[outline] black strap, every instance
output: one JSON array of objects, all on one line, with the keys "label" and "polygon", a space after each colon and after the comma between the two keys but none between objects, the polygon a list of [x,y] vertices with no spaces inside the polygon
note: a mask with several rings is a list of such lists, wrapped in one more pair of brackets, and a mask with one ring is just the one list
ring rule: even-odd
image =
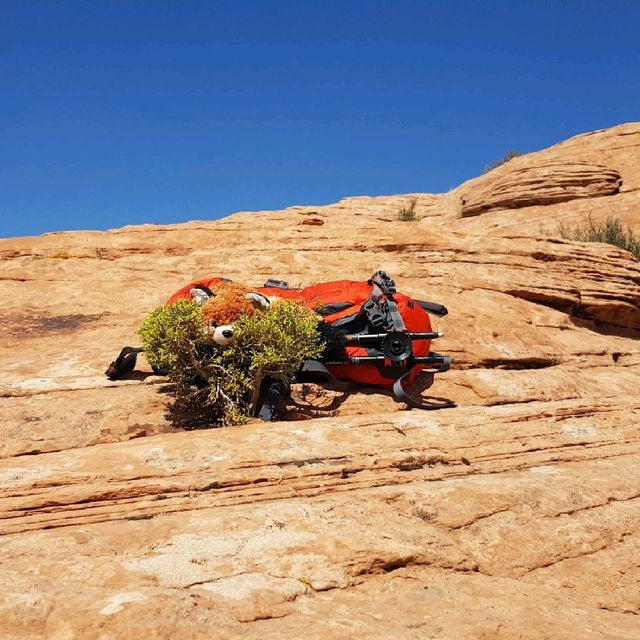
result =
[{"label": "black strap", "polygon": [[288,393],[288,391],[282,383],[278,381],[272,381],[269,385],[265,399],[258,413],[258,418],[264,421],[270,421],[281,406],[284,398]]},{"label": "black strap", "polygon": [[[409,407],[425,410],[434,410],[448,408],[452,408],[456,406],[454,402],[446,400],[439,402],[435,402],[427,401],[420,397],[416,397],[411,395],[405,391],[403,384],[413,371],[409,370],[399,378],[396,381],[393,387],[393,394],[396,401],[405,402]],[[428,383],[424,390],[429,388],[433,383],[435,373],[431,371],[422,371],[418,374],[428,378]]]},{"label": "black strap", "polygon": [[333,303],[328,303],[316,308],[316,312],[321,315],[324,316],[335,314],[354,306],[354,302],[335,302]]},{"label": "black strap", "polygon": [[419,300],[414,301],[424,310],[432,314],[442,317],[446,316],[448,313],[448,309],[442,304]]},{"label": "black strap", "polygon": [[300,381],[311,378],[319,378],[324,382],[328,382],[335,390],[342,391],[353,391],[356,387],[353,383],[341,380],[332,374],[323,363],[315,360],[308,360],[302,365],[297,374],[297,380]]},{"label": "black strap", "polygon": [[122,349],[119,355],[109,366],[105,372],[105,375],[111,380],[116,380],[121,378],[128,373],[132,371],[135,367],[137,359],[137,354],[145,350],[141,348],[135,348],[126,346]]}]

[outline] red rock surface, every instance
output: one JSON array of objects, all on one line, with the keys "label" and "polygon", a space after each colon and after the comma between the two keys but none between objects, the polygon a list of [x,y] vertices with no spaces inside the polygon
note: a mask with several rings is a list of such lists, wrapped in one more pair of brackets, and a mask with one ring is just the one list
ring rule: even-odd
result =
[{"label": "red rock surface", "polygon": [[[0,240],[0,288],[3,299],[0,367],[0,638],[59,638],[640,638],[640,263],[613,246],[562,241],[558,226],[613,214],[640,230],[640,124],[630,124],[577,137],[544,151],[519,157],[447,194],[347,198],[334,205],[239,214],[217,221]],[[298,402],[315,408],[312,419],[199,431],[177,431],[164,419],[162,381],[142,361],[138,377],[114,383],[103,377],[104,368],[122,345],[136,342],[135,330],[147,312],[192,278],[219,274],[258,285],[271,275],[297,284],[344,277],[363,279],[379,268],[391,273],[403,291],[447,304],[451,314],[435,324],[446,333],[437,346],[454,357],[455,369],[438,377],[432,393],[455,400],[459,408],[433,413],[410,411],[373,389],[347,396],[299,387]],[[417,221],[400,222],[397,211],[415,199]],[[477,215],[463,218],[470,205]]]}]

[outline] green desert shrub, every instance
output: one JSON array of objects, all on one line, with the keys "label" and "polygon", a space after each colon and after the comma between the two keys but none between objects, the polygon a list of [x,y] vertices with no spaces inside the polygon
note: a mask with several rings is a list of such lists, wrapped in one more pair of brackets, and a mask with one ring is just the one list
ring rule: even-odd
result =
[{"label": "green desert shrub", "polygon": [[202,359],[202,353],[208,342],[201,307],[195,302],[185,299],[180,299],[173,304],[157,307],[146,317],[138,331],[145,353],[146,359],[153,368],[168,372],[173,377],[178,376],[187,379],[193,376],[197,362]]},{"label": "green desert shrub", "polygon": [[560,233],[563,238],[573,240],[584,242],[599,242],[613,245],[630,252],[638,260],[640,260],[640,238],[637,237],[631,227],[623,225],[619,218],[608,217],[600,221],[595,221],[590,215],[585,224],[572,227],[567,226],[564,223],[560,225]]},{"label": "green desert shrub", "polygon": [[174,304],[154,309],[144,321],[139,332],[148,362],[168,375],[173,384],[171,392],[174,398],[169,407],[169,414],[177,425],[191,427],[241,424],[256,413],[264,384],[275,379],[289,385],[303,361],[320,356],[323,349],[318,331],[319,316],[296,301],[283,301],[275,303],[266,312],[242,316],[234,323],[234,340],[229,346],[221,347],[210,342],[200,308],[195,302],[180,300]]},{"label": "green desert shrub", "polygon": [[292,381],[301,364],[306,360],[319,357],[323,349],[318,331],[319,316],[296,301],[281,301],[274,304],[264,313],[243,316],[234,323],[234,341],[220,353],[221,362],[230,371],[237,371],[240,380],[244,380],[242,395],[246,413],[251,415],[255,412],[262,383],[266,380],[276,380],[286,385]]},{"label": "green desert shrub", "polygon": [[416,219],[416,200],[412,200],[409,205],[403,205],[398,212],[398,220],[403,221],[412,221]]},{"label": "green desert shrub", "polygon": [[490,164],[485,168],[484,173],[487,173],[492,170],[506,163],[516,157],[522,156],[526,154],[515,149],[509,149],[502,158]]}]

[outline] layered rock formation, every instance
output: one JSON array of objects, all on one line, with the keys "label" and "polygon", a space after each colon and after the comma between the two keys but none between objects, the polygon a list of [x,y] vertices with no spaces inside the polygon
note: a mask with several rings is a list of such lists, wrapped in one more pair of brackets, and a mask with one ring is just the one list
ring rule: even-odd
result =
[{"label": "layered rock formation", "polygon": [[[348,198],[334,205],[238,214],[219,221],[56,234],[0,241],[0,286],[3,296],[0,366],[0,636],[12,638],[254,638],[639,638],[640,614],[640,263],[613,246],[562,241],[558,226],[612,214],[633,225],[640,224],[640,124],[631,124],[574,138],[545,151],[520,157],[446,194]],[[403,291],[447,304],[451,314],[435,323],[445,334],[437,348],[454,356],[455,369],[438,377],[431,393],[457,401],[459,408],[435,413],[409,411],[374,389],[348,395],[298,387],[296,420],[201,431],[177,431],[164,419],[164,382],[144,365],[128,380],[110,383],[102,373],[122,345],[136,342],[135,329],[148,311],[195,277],[220,274],[255,285],[272,276],[303,284],[334,278],[365,279],[377,268],[391,273]],[[398,209],[416,200],[417,221],[397,221]]]},{"label": "layered rock formation", "polygon": [[470,190],[462,195],[462,217],[470,217],[498,209],[517,209],[538,205],[548,205],[583,198],[592,198],[617,194],[622,184],[621,176],[616,170],[601,166],[582,163],[567,163],[557,162],[545,164],[531,164],[529,159],[529,164],[521,169],[515,169],[511,166],[502,168],[498,167],[483,178],[476,180]]}]

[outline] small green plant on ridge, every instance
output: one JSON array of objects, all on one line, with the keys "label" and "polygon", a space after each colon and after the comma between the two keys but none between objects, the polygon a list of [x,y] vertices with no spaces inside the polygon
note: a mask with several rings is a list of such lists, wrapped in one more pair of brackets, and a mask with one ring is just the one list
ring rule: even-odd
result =
[{"label": "small green plant on ridge", "polygon": [[409,206],[403,205],[398,212],[398,220],[403,221],[412,221],[416,219],[416,201],[415,199],[410,202]]},{"label": "small green plant on ridge", "polygon": [[514,158],[527,154],[515,149],[509,149],[502,158],[492,163],[486,167],[483,173],[487,173],[492,170],[508,162]]}]

